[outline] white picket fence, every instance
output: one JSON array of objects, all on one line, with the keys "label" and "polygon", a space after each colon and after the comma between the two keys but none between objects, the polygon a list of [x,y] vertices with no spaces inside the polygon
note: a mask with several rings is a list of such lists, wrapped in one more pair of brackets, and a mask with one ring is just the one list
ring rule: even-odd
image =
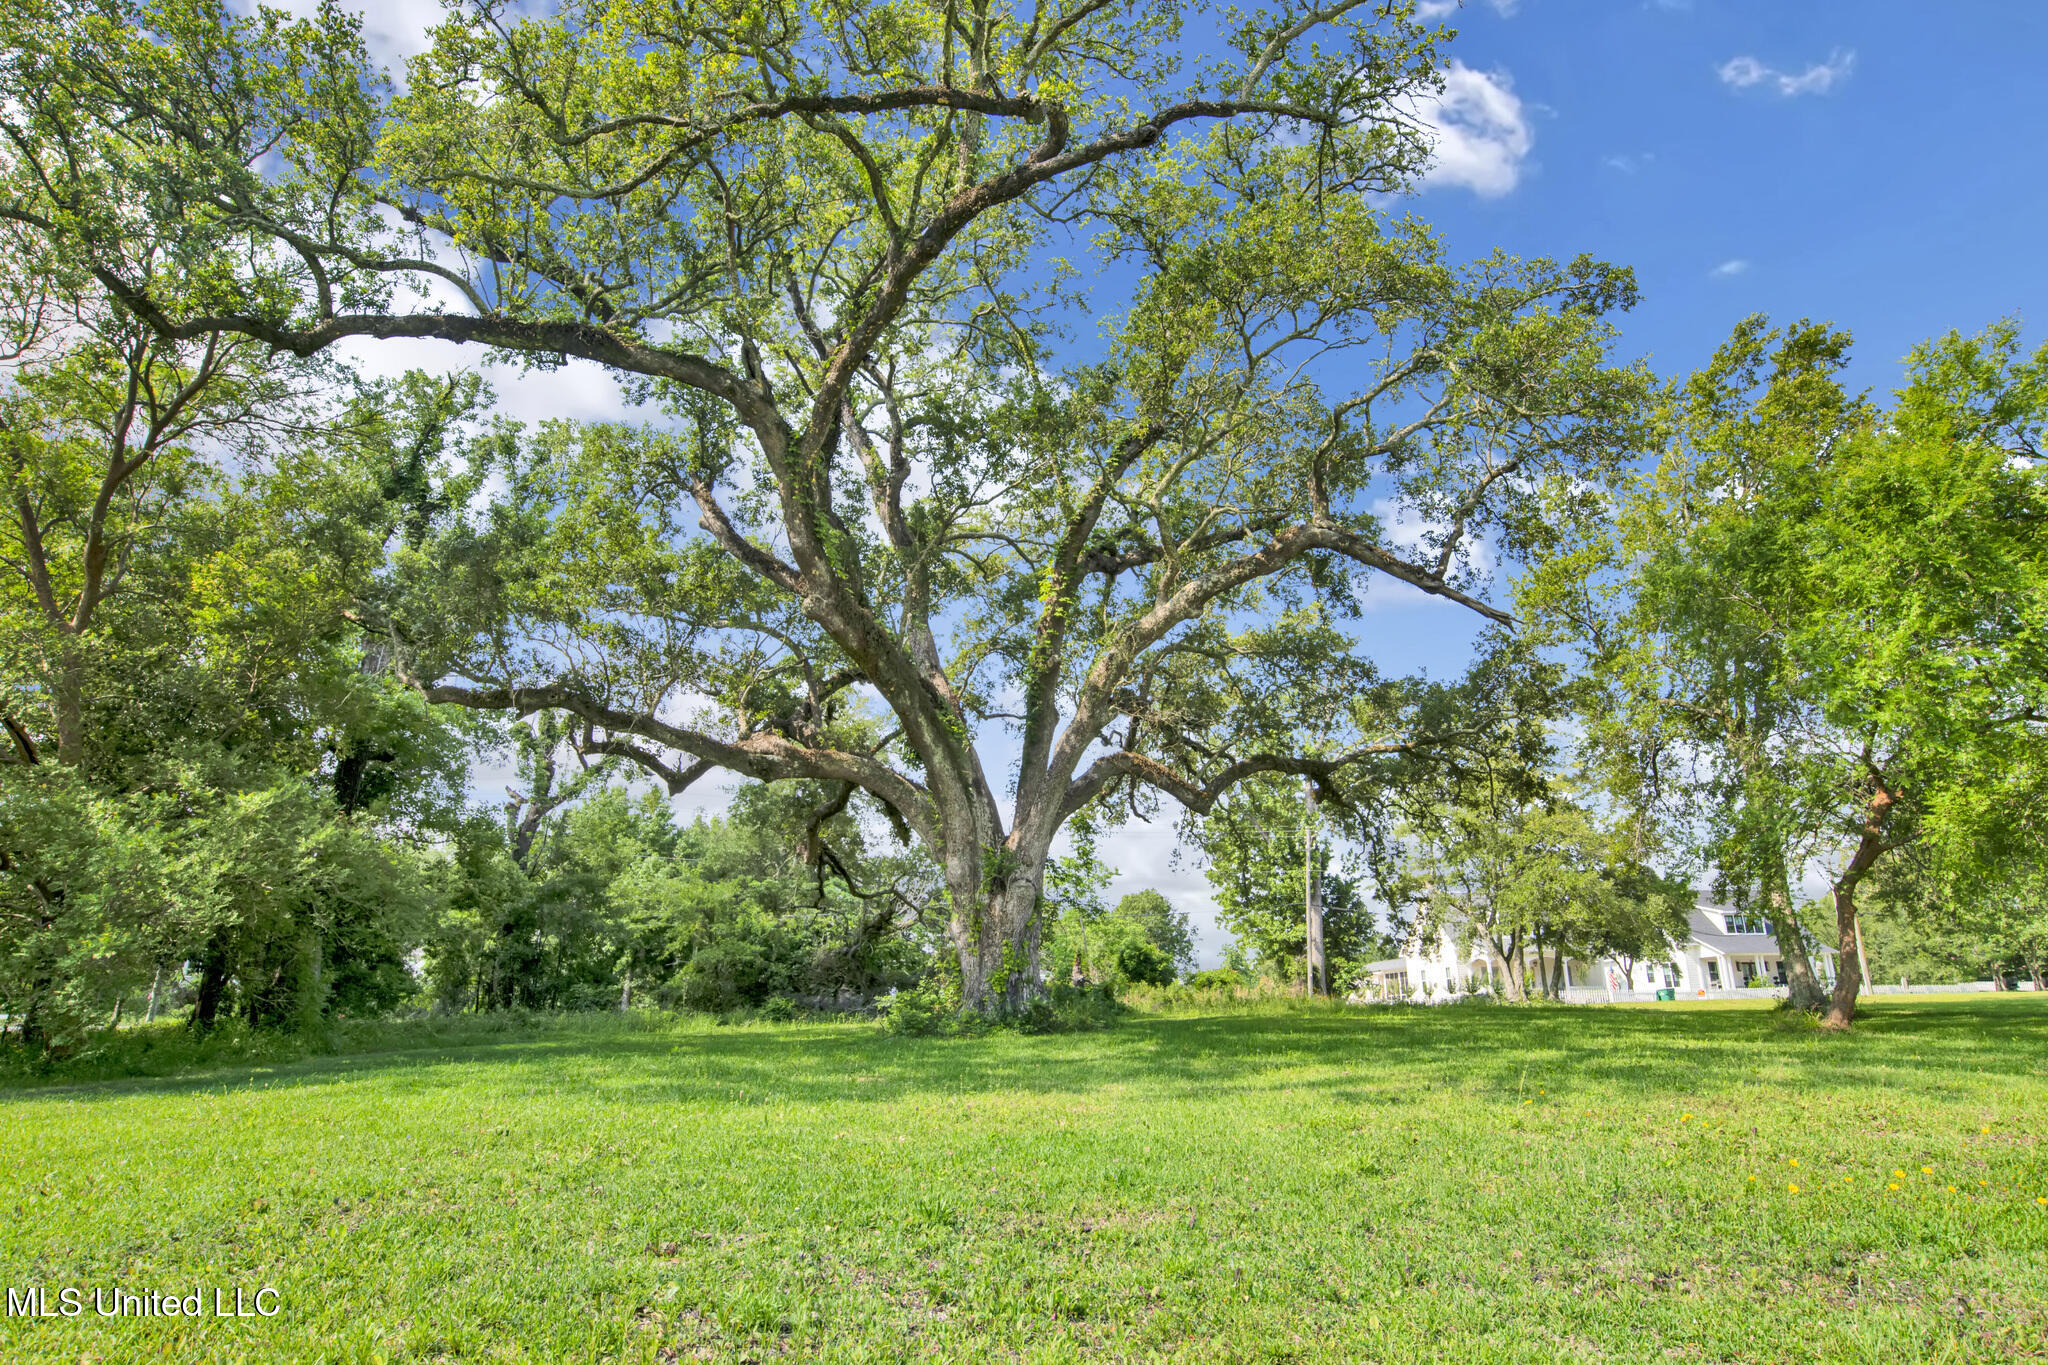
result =
[{"label": "white picket fence", "polygon": [[[1992,992],[1999,988],[1992,980],[1972,982],[1899,985],[1895,983],[1866,986],[1862,993],[1868,995],[1933,994]],[[1726,988],[1676,992],[1676,999],[1681,1000],[1784,999],[1788,992],[1784,987],[1767,988]],[[1579,1004],[1610,1003],[1610,997],[1606,990],[1597,988],[1567,988],[1561,993],[1564,1002]],[[1651,1003],[1659,998],[1654,990],[1615,991],[1611,998],[1613,1003]],[[2035,989],[2030,981],[2020,980],[2013,983],[2012,989],[2030,991]]]}]

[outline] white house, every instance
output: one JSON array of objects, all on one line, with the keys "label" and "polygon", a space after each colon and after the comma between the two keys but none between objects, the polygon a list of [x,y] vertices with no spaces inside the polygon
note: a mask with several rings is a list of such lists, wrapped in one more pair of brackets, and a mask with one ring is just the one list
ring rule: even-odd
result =
[{"label": "white house", "polygon": [[[1633,964],[1632,970],[1612,958],[1589,963],[1567,956],[1563,999],[1578,1002],[1655,998],[1654,991],[1670,990],[1681,996],[1732,997],[1760,988],[1782,988],[1787,982],[1780,949],[1762,916],[1704,903],[1691,911],[1688,936],[1666,956]],[[1367,999],[1414,998],[1435,999],[1504,988],[1505,965],[1482,935],[1446,927],[1437,932],[1433,945],[1411,940],[1403,956],[1368,964],[1358,992]],[[1814,970],[1826,984],[1834,980],[1835,949],[1817,945],[1813,954]],[[1524,982],[1533,993],[1540,978],[1537,949],[1532,945],[1523,948]],[[1542,966],[1553,965],[1546,953]]]}]

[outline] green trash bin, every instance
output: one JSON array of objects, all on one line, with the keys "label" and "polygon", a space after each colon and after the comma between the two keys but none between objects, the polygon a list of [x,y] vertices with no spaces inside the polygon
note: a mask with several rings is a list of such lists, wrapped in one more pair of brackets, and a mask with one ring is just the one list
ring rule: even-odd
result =
[{"label": "green trash bin", "polygon": [[1656,1000],[1660,1002],[1668,1002],[1675,1001],[1675,988],[1660,988],[1655,993]]}]

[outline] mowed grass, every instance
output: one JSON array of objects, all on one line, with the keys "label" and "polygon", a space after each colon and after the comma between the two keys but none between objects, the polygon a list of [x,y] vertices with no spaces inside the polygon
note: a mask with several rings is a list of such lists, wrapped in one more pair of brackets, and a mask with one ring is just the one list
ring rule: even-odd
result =
[{"label": "mowed grass", "polygon": [[[0,1320],[0,1361],[1292,1360],[1297,1361],[1979,1361],[2048,1358],[2048,1005],[2021,997],[1877,1002],[1852,1037],[1823,1037],[1762,1010],[1640,1009],[1265,1010],[1191,1017],[1140,1017],[1103,1034],[900,1040],[864,1024],[757,1027],[574,1021],[491,1044],[314,1060],[263,1070],[10,1093],[0,1100],[0,1277],[10,1286],[84,1287],[82,1317]],[[271,1319],[101,1319],[91,1309],[92,1289],[255,1290],[281,1291]]]}]

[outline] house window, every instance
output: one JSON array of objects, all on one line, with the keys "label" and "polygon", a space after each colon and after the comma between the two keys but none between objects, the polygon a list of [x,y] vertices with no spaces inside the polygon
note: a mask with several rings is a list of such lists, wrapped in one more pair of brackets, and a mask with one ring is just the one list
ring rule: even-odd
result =
[{"label": "house window", "polygon": [[1762,917],[1742,912],[1730,912],[1725,915],[1726,931],[1731,934],[1766,934],[1770,932],[1768,924]]},{"label": "house window", "polygon": [[1708,985],[1713,988],[1719,988],[1721,984],[1719,965],[1716,961],[1709,959],[1705,963]]}]

